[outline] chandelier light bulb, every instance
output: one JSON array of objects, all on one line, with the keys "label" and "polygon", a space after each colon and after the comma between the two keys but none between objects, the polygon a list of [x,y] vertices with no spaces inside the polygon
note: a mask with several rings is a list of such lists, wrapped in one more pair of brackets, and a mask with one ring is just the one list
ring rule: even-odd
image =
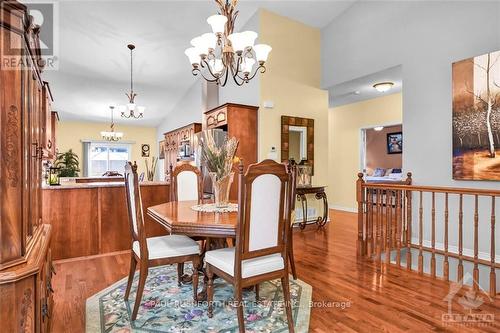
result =
[{"label": "chandelier light bulb", "polygon": [[225,25],[227,21],[227,17],[223,15],[213,15],[209,17],[208,16],[207,22],[212,28],[213,33],[216,34],[223,34],[225,30]]},{"label": "chandelier light bulb", "polygon": [[135,103],[128,103],[127,105],[127,109],[130,111],[134,111],[136,106]]},{"label": "chandelier light bulb", "polygon": [[221,59],[214,59],[210,64],[212,72],[217,75],[220,75],[223,71],[224,68],[223,63]]},{"label": "chandelier light bulb", "polygon": [[254,65],[256,61],[252,58],[244,58],[244,60],[241,65],[242,67],[241,71],[246,75],[247,75],[252,72],[253,66]]},{"label": "chandelier light bulb", "polygon": [[137,106],[137,110],[139,114],[139,115],[143,115],[144,111],[145,111],[145,107],[143,106]]},{"label": "chandelier light bulb", "polygon": [[242,39],[242,44],[243,44],[245,48],[250,47],[250,48],[254,46],[255,42],[256,38],[257,40],[258,35],[256,32],[252,31],[243,31],[245,32],[241,32],[240,35]]},{"label": "chandelier light bulb", "polygon": [[245,40],[241,33],[233,33],[228,36],[228,38],[231,42],[232,47],[234,52],[237,53],[241,54],[241,53],[245,48]]},{"label": "chandelier light bulb", "polygon": [[200,62],[200,55],[197,48],[196,47],[192,47],[185,50],[185,54],[189,59],[190,63],[194,66],[198,66]]},{"label": "chandelier light bulb", "polygon": [[[206,33],[201,36],[202,41],[202,45],[203,49],[205,49],[209,51],[215,49],[217,42],[217,38],[215,34],[213,33]],[[207,55],[209,53],[208,51]]]},{"label": "chandelier light bulb", "polygon": [[255,52],[256,57],[257,61],[262,62],[262,63],[267,61],[270,51],[271,53],[272,48],[271,46],[264,44],[258,44],[254,46],[253,49]]}]

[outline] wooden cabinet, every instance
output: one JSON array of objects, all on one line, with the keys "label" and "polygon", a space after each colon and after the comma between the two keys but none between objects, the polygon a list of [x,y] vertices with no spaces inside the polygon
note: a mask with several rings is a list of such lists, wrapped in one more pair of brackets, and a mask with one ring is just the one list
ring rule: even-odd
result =
[{"label": "wooden cabinet", "polygon": [[[245,166],[245,172],[247,166],[258,161],[257,153],[258,145],[258,107],[254,106],[228,103],[206,112],[205,113],[205,129],[222,129],[228,132],[228,137],[234,137],[239,140],[239,144],[235,155],[242,158]],[[233,201],[237,199],[237,178],[236,176],[231,188],[230,197]]]},{"label": "wooden cabinet", "polygon": [[[64,186],[44,188],[43,193],[43,218],[52,225],[52,255],[55,260],[102,254],[111,252],[127,250],[131,248],[131,236],[128,221],[125,185],[105,185],[80,184],[66,189]],[[141,200],[143,208],[147,237],[152,237],[166,235],[166,230],[160,225],[147,216],[146,211],[148,207],[169,201],[170,186],[164,183],[141,184]]]},{"label": "wooden cabinet", "polygon": [[14,1],[2,1],[0,8],[0,149],[2,156],[0,163],[0,316],[1,330],[7,332],[44,332],[49,330],[50,324],[49,319],[52,301],[52,291],[49,287],[52,272],[50,254],[51,226],[42,223],[41,212],[42,197],[41,188],[42,164],[45,116],[43,112],[44,104],[43,85],[40,75],[43,66],[38,39],[39,27],[34,25],[32,19],[28,14],[25,6]]},{"label": "wooden cabinet", "polygon": [[188,125],[166,133],[164,133],[165,141],[165,158],[164,167],[165,179],[169,179],[170,175],[170,166],[174,167],[179,158],[179,152],[181,148],[186,146],[186,145],[190,147],[191,153],[194,146],[194,142],[195,134],[201,131],[202,127],[201,123],[194,123],[189,125]]},{"label": "wooden cabinet", "polygon": [[41,129],[41,147],[43,154],[43,158],[51,160],[55,158],[55,125],[54,121],[56,121],[57,113],[52,111],[51,105],[53,101],[53,99],[49,84],[49,83],[44,80],[42,90],[42,100]]}]

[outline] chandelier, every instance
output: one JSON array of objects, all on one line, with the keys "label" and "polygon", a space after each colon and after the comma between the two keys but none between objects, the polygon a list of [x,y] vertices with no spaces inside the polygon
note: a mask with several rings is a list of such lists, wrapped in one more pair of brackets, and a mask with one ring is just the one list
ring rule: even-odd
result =
[{"label": "chandelier", "polygon": [[133,51],[136,45],[130,44],[127,46],[130,51],[130,66],[131,70],[130,75],[130,92],[125,94],[129,98],[129,103],[125,106],[121,106],[121,117],[126,118],[131,118],[138,119],[143,117],[143,113],[145,110],[145,106],[137,106],[135,103],[135,98],[137,95],[133,89]]},{"label": "chandelier", "polygon": [[258,34],[252,31],[245,31],[238,33],[233,32],[235,21],[239,12],[235,9],[238,0],[215,0],[219,8],[219,14],[211,16],[207,19],[207,23],[212,27],[212,33],[206,33],[191,40],[192,46],[184,51],[192,66],[192,74],[196,77],[199,73],[207,82],[214,82],[218,85],[225,86],[230,75],[237,85],[241,86],[254,78],[258,72],[263,73],[266,71],[265,63],[272,48],[268,45],[264,44],[254,44]]},{"label": "chandelier", "polygon": [[114,129],[114,117],[113,119],[114,106],[110,106],[111,116],[111,118],[110,131],[101,131],[101,135],[104,140],[116,142],[123,138],[123,132],[115,132]]}]

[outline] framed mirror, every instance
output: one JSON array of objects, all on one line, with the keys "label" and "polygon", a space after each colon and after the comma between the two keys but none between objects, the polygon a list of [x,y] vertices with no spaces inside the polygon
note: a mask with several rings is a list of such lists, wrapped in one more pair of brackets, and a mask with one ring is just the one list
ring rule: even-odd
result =
[{"label": "framed mirror", "polygon": [[294,159],[297,164],[301,163],[303,161],[312,167],[313,174],[314,172],[314,119],[304,118],[299,117],[281,116],[281,158],[282,162]]}]

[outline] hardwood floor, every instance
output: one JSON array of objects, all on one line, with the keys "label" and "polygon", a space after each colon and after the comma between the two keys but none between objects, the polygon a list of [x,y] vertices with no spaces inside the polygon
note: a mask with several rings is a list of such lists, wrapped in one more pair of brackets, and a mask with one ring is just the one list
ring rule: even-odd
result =
[{"label": "hardwood floor", "polygon": [[[444,325],[441,318],[448,311],[447,303],[443,300],[449,291],[450,284],[440,280],[436,280],[394,267],[385,268],[383,273],[377,272],[374,263],[357,261],[355,244],[357,233],[356,214],[337,211],[330,211],[331,223],[323,230],[318,230],[314,227],[294,232],[294,248],[298,277],[313,286],[313,307],[311,313],[310,332],[320,333],[341,332],[498,332],[500,328],[500,300],[498,296],[492,303],[487,300],[479,308],[482,313],[495,315],[494,325],[482,326],[473,323],[468,326]],[[55,263],[57,274],[53,279],[55,294],[54,299],[53,332],[83,332],[85,325],[85,302],[86,298],[127,275],[129,267],[129,257],[127,253],[81,260]],[[452,308],[454,312],[463,312],[459,306]]]}]

